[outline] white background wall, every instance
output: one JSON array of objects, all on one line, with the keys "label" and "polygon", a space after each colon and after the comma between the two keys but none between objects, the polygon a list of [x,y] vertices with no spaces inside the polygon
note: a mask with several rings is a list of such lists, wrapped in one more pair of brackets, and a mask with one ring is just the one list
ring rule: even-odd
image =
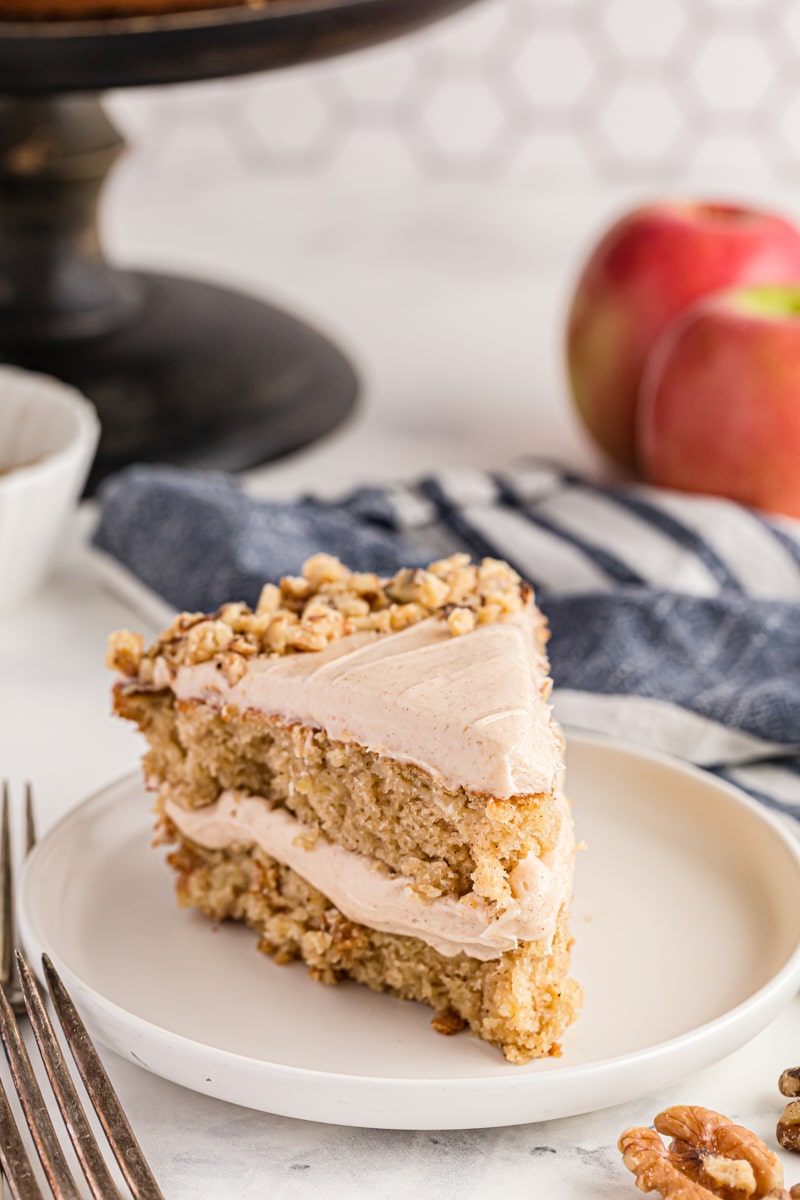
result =
[{"label": "white background wall", "polygon": [[381,48],[311,67],[216,85],[153,93],[118,105],[142,159],[153,172],[202,164],[211,153],[224,168],[246,177],[300,173],[312,178],[381,172],[399,179],[457,177],[524,181],[550,187],[594,181],[649,183],[741,176],[800,182],[800,7],[795,0],[487,0],[430,30]]},{"label": "white background wall", "polygon": [[132,149],[108,188],[104,210],[107,243],[116,257],[233,282],[302,312],[332,333],[357,359],[366,382],[363,412],[325,476],[349,478],[368,453],[370,474],[406,473],[439,461],[499,464],[523,452],[553,453],[578,465],[598,466],[564,398],[560,345],[564,308],[579,260],[596,233],[620,209],[647,196],[681,193],[731,197],[800,213],[800,5],[794,0],[486,0],[441,24],[386,46],[313,66],[209,84],[114,94],[108,102]]}]

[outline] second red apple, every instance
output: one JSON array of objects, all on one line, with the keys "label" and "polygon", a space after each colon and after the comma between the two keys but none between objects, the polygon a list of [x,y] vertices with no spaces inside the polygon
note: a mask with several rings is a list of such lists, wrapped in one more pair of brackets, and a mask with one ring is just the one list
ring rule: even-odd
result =
[{"label": "second red apple", "polygon": [[722,495],[768,511],[800,517],[800,287],[772,287],[741,290],[708,298],[693,306],[664,333],[649,358],[642,385],[638,413],[639,447],[643,471],[650,482],[670,488]]}]

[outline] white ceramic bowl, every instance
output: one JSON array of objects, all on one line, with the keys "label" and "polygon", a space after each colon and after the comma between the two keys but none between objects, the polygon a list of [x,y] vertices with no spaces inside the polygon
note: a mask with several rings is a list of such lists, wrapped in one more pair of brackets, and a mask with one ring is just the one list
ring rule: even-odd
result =
[{"label": "white ceramic bowl", "polygon": [[51,378],[0,365],[0,610],[8,609],[33,592],[44,577],[65,522],[75,506],[93,459],[101,427],[92,404],[75,390]]}]

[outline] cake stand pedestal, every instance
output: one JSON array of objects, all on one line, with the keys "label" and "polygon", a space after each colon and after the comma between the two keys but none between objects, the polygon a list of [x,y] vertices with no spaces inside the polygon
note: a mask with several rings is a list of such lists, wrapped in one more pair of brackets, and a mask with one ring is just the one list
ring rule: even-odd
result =
[{"label": "cake stand pedestal", "polygon": [[326,337],[286,312],[250,297],[206,283],[160,274],[117,270],[104,259],[97,229],[97,207],[103,181],[124,146],[95,93],[102,88],[183,81],[236,74],[309,61],[380,41],[464,6],[468,0],[277,0],[259,9],[235,8],[157,17],[38,23],[0,22],[0,360],[51,374],[83,390],[97,406],[103,431],[89,489],[108,473],[132,461],[155,461],[236,470],[281,456],[332,430],[356,402],[357,377],[350,363]]}]

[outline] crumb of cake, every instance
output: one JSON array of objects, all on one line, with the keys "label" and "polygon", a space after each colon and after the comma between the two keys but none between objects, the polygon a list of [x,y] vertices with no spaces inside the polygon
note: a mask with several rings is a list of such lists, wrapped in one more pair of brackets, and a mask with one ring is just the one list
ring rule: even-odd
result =
[{"label": "crumb of cake", "polygon": [[[521,611],[532,599],[532,590],[508,564],[489,557],[474,565],[464,553],[431,563],[427,568],[402,568],[389,580],[372,573],[353,572],[332,556],[320,553],[307,560],[300,576],[284,576],[278,584],[266,583],[254,610],[240,602],[223,604],[214,614],[181,613],[146,652],[141,637],[124,630],[111,635],[107,663],[113,669],[150,686],[157,659],[165,671],[217,659],[231,684],[244,675],[248,660],[259,653],[272,656],[319,651],[340,638],[360,631],[397,632],[432,617],[440,618],[453,636],[463,636],[481,625],[498,621]],[[543,622],[539,634],[542,646],[547,635]]]},{"label": "crumb of cake", "polygon": [[444,1009],[436,1012],[430,1023],[434,1031],[445,1036],[453,1036],[464,1030],[467,1026],[467,1022],[455,1012],[451,1009]]},{"label": "crumb of cake", "polygon": [[[711,1195],[726,1200],[758,1200],[769,1195],[782,1196],[783,1171],[779,1160],[755,1134],[721,1114],[698,1106],[679,1105],[667,1109],[655,1116],[654,1128],[632,1128],[623,1132],[618,1142],[625,1166],[635,1175],[637,1186],[642,1191],[659,1191],[666,1200],[673,1196],[686,1200],[710,1200]],[[661,1136],[673,1139],[666,1145]]]},{"label": "crumb of cake", "polygon": [[318,827],[308,826],[303,826],[302,831],[295,839],[295,844],[307,850],[313,850],[322,835]]}]

